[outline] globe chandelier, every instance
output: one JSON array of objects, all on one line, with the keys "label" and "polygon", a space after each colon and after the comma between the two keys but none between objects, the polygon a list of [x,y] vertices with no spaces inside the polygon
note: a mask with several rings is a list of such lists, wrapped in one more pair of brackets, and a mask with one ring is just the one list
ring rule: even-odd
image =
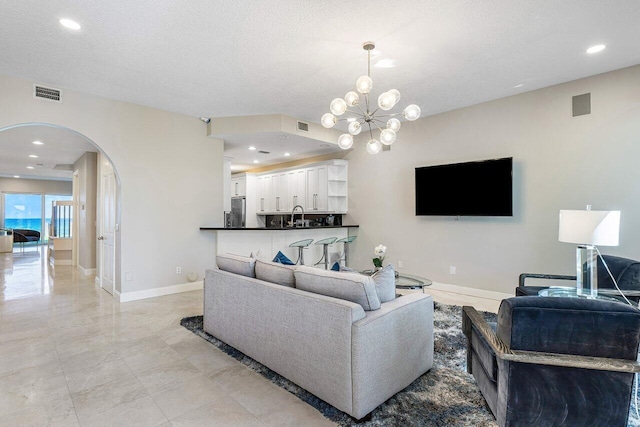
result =
[{"label": "globe chandelier", "polygon": [[[350,122],[348,126],[348,133],[340,135],[337,142],[339,147],[346,150],[352,147],[354,141],[353,137],[361,133],[364,127],[368,128],[370,138],[366,145],[367,153],[376,154],[382,151],[382,144],[389,145],[393,144],[397,138],[397,133],[401,126],[401,122],[396,116],[402,115],[406,120],[413,121],[419,118],[421,113],[419,106],[412,104],[406,107],[402,112],[383,114],[385,112],[392,110],[400,100],[400,92],[395,89],[391,89],[379,95],[376,108],[370,104],[370,96],[373,82],[370,76],[371,72],[371,51],[376,47],[373,42],[368,41],[363,44],[363,49],[367,51],[368,57],[368,70],[367,75],[360,76],[356,82],[356,91],[348,91],[344,98],[334,98],[330,104],[330,112],[323,115],[321,119],[322,125],[326,128],[332,128],[340,121],[346,120]],[[380,131],[379,140],[374,138],[373,133],[374,129]],[[351,118],[337,118],[348,112]],[[364,106],[362,102],[359,93],[364,97]]]}]

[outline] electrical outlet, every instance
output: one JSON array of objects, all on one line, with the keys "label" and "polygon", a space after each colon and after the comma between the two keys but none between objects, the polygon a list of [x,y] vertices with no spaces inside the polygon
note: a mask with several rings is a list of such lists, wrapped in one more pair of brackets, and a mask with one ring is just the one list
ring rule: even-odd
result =
[{"label": "electrical outlet", "polygon": [[176,267],[176,274],[179,275],[180,275],[182,270],[181,267]]},{"label": "electrical outlet", "polygon": [[403,268],[403,263],[402,261],[398,261],[397,264],[398,268]]},{"label": "electrical outlet", "polygon": [[450,266],[449,269],[449,274],[454,275],[456,274],[456,267],[454,266]]}]

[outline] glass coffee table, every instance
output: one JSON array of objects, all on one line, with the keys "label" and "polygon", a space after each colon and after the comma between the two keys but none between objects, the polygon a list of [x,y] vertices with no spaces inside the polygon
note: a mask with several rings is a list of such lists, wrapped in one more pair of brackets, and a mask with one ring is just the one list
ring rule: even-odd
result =
[{"label": "glass coffee table", "polygon": [[[549,297],[561,297],[580,298],[604,300],[619,302],[625,302],[623,297],[618,294],[616,290],[606,289],[600,289],[595,297],[579,295],[576,287],[548,287],[550,288],[543,289],[538,292],[538,296]],[[637,296],[634,294],[638,294],[638,291],[625,291],[625,296]]]},{"label": "glass coffee table", "polygon": [[[424,288],[433,284],[432,280],[425,278],[417,276],[406,274],[399,274],[397,271],[396,274],[395,285],[396,289],[409,290],[421,290],[424,294]],[[371,275],[375,272],[372,270],[365,270],[360,273],[367,275]]]}]

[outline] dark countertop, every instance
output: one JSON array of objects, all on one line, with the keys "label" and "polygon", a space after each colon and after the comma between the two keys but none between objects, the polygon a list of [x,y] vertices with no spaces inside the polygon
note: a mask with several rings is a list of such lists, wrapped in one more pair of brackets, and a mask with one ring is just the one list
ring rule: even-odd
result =
[{"label": "dark countertop", "polygon": [[320,226],[312,227],[314,226],[304,227],[269,227],[271,228],[259,227],[243,228],[235,227],[231,228],[217,227],[200,227],[200,230],[228,231],[239,230],[264,231],[276,231],[291,230],[314,229],[324,229],[347,228],[358,228],[360,225],[341,225],[335,226]]}]

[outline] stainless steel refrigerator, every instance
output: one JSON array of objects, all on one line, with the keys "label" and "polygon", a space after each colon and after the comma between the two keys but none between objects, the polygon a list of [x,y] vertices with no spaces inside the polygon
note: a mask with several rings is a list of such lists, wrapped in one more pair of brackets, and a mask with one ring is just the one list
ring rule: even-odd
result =
[{"label": "stainless steel refrigerator", "polygon": [[231,197],[231,214],[230,216],[231,222],[230,226],[234,228],[245,227],[246,223],[246,201],[245,197]]}]

